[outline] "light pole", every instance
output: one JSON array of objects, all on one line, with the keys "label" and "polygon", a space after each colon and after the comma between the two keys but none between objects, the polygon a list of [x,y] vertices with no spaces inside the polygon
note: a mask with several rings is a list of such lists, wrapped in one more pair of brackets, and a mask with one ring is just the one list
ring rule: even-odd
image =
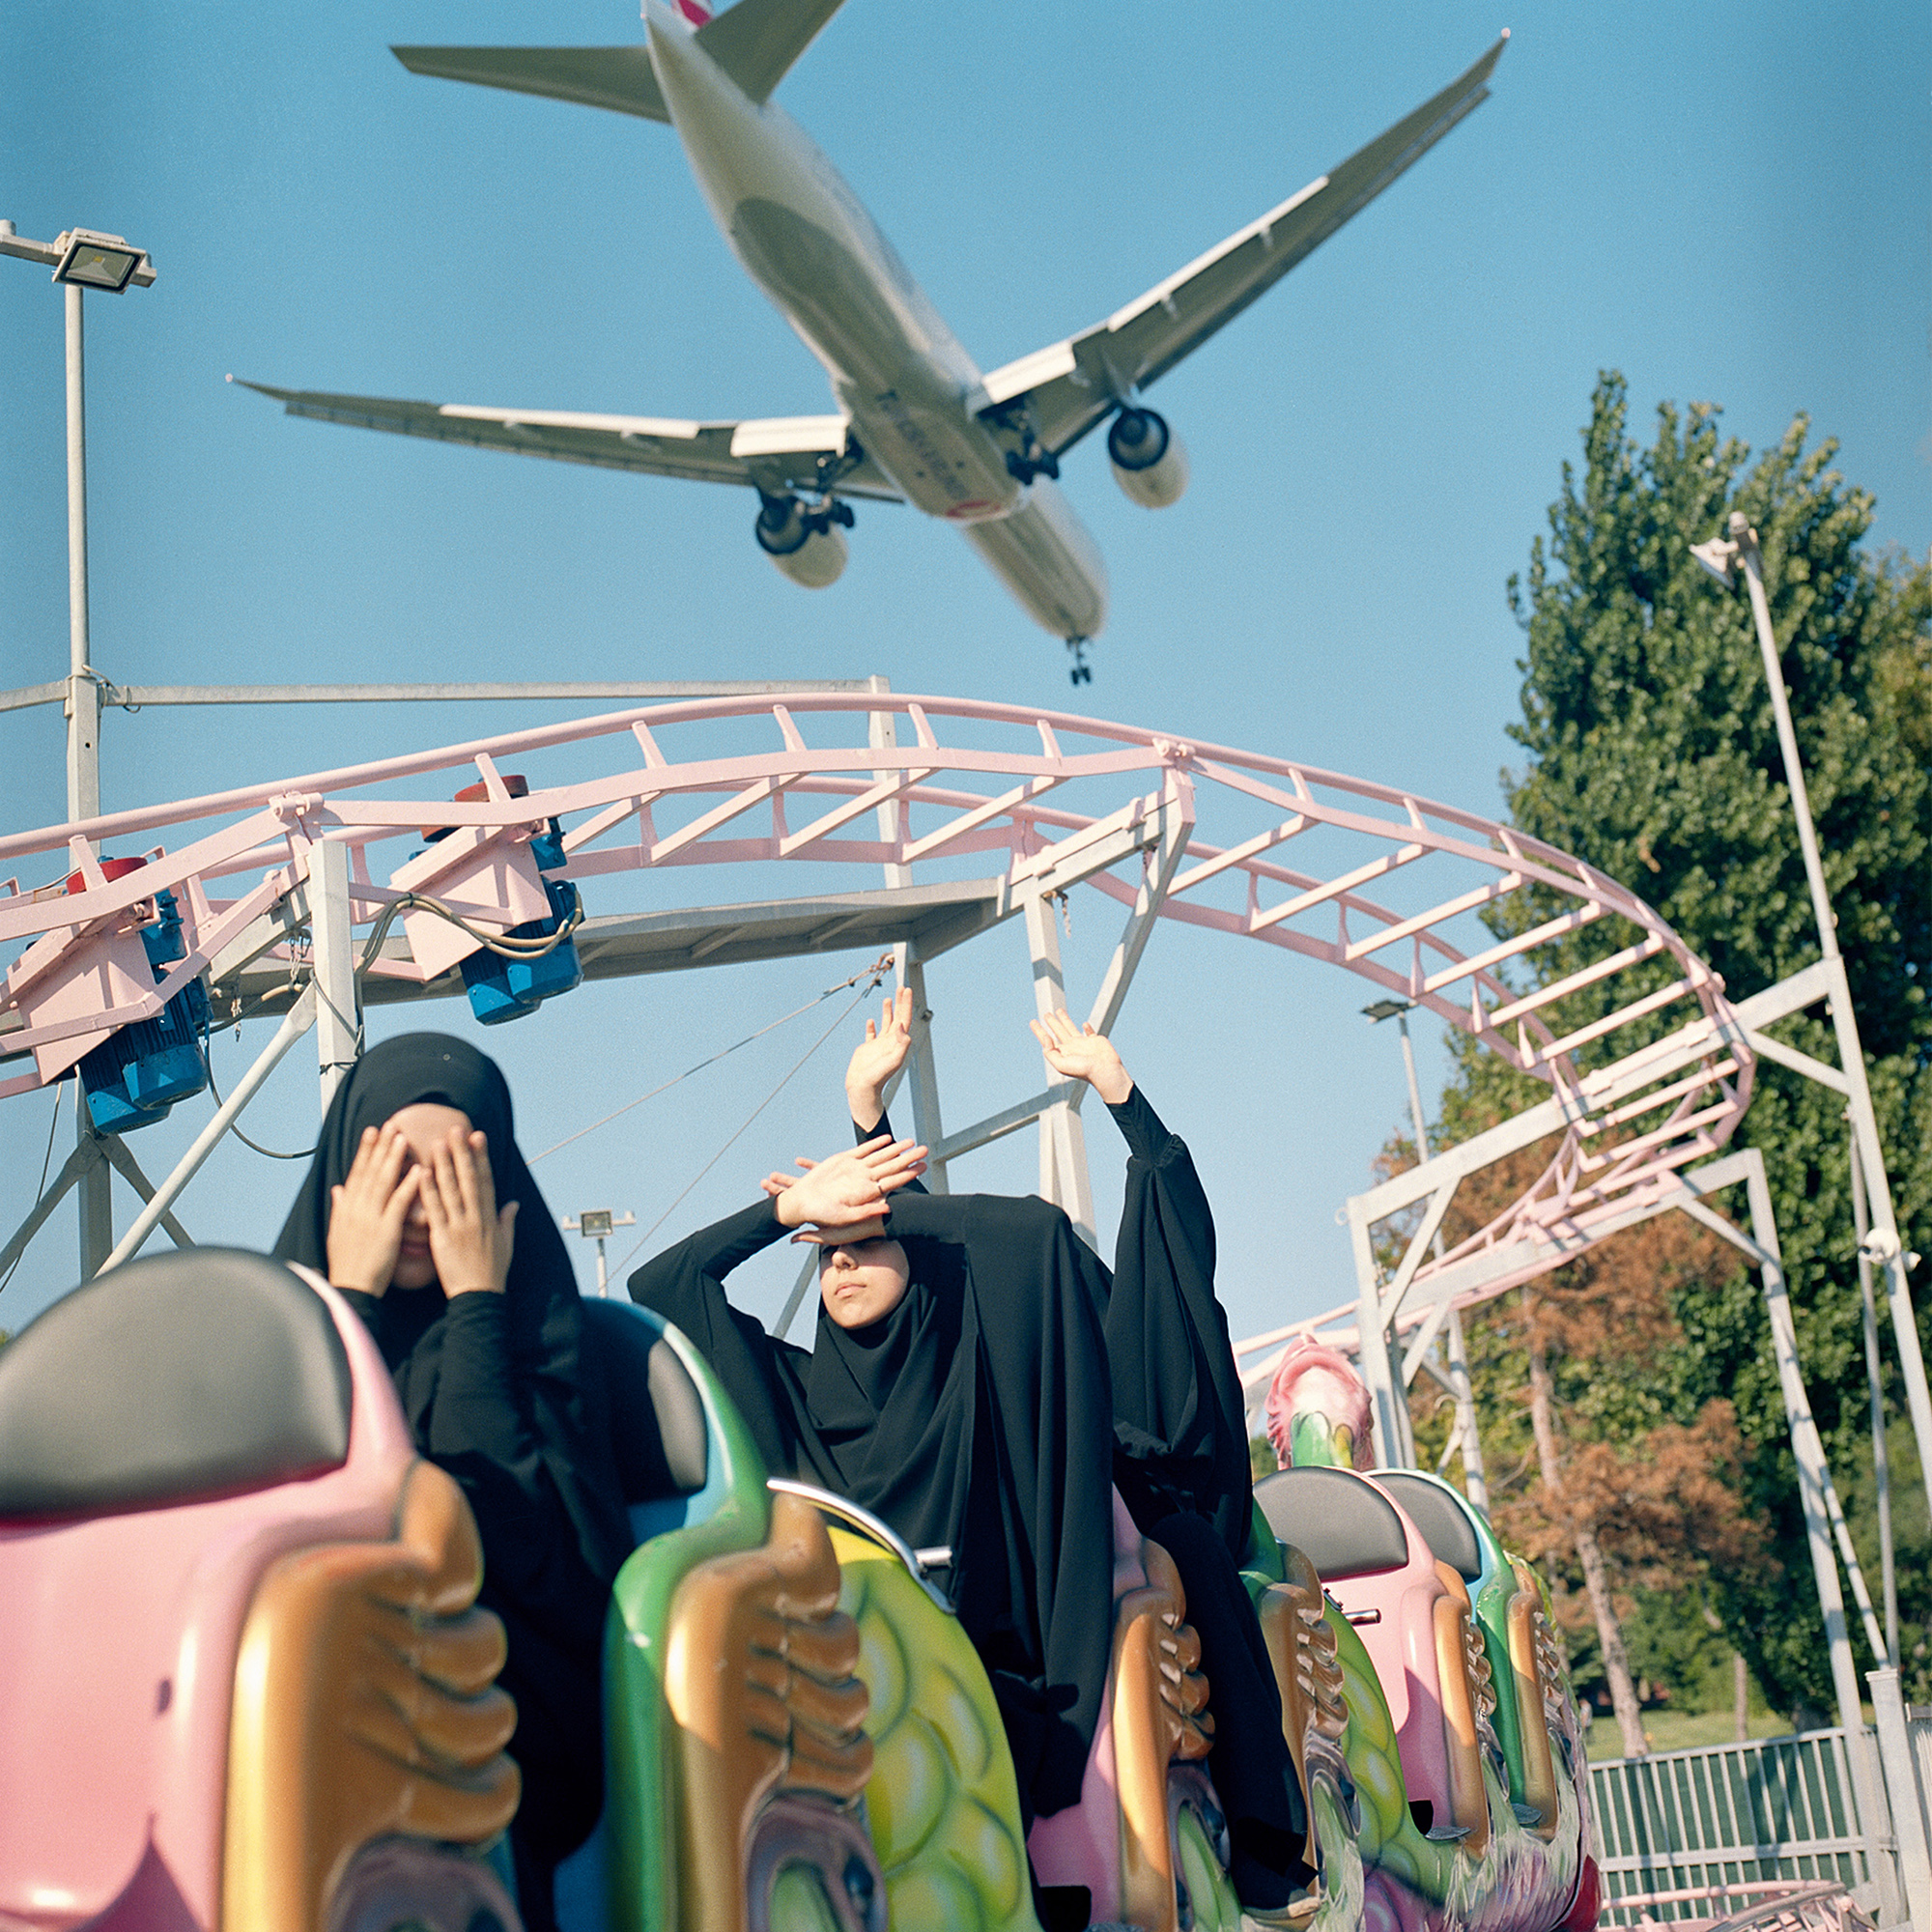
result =
[{"label": "light pole", "polygon": [[1690,546],[1691,556],[1726,588],[1732,588],[1732,564],[1742,565],[1774,707],[1777,733],[1820,941],[1838,1054],[1846,1084],[1853,1139],[1858,1158],[1854,1185],[1861,1178],[1871,1225],[1858,1243],[1861,1257],[1887,1271],[1895,1339],[1928,1500],[1932,1504],[1932,1408],[1908,1284],[1908,1273],[1918,1258],[1903,1250],[1878,1136],[1860,1037],[1823,871],[1777,646],[1766,595],[1758,536],[1742,512],[1732,511],[1728,521],[1728,537]]},{"label": "light pole", "polygon": [[562,1224],[565,1230],[595,1239],[597,1246],[597,1293],[600,1298],[608,1295],[606,1243],[614,1229],[635,1226],[635,1216],[628,1211],[616,1216],[607,1210],[584,1210],[581,1215],[566,1217]]},{"label": "light pole", "polygon": [[70,668],[67,684],[67,806],[71,822],[99,815],[99,687],[90,660],[86,498],[83,291],[90,288],[118,295],[131,285],[151,286],[156,277],[147,251],[130,245],[122,237],[79,229],[65,231],[50,244],[18,238],[11,221],[0,220],[0,253],[53,266],[53,280],[64,287],[70,607]]},{"label": "light pole", "polygon": [[[152,285],[156,277],[148,254],[117,236],[79,229],[64,231],[50,245],[18,237],[11,220],[0,219],[0,253],[51,266],[64,293],[70,609],[70,671],[66,681],[68,817],[71,822],[99,816],[99,684],[90,663],[86,512],[83,291],[88,288],[119,294],[131,284]],[[81,1279],[90,1279],[101,1268],[114,1245],[109,1168],[98,1157],[86,1167],[79,1181]],[[95,1132],[76,1074],[76,1122],[78,1143],[90,1146]]]},{"label": "light pole", "polygon": [[[1488,1493],[1460,1314],[1452,1305],[1443,1324],[1450,1381],[1458,1411],[1457,1441],[1463,1464],[1465,1488],[1470,1503],[1487,1511]],[[1394,1016],[1398,1021],[1419,1163],[1430,1159],[1431,1152],[1406,1016],[1414,1003],[1388,998],[1373,1003],[1361,1010],[1375,1024]],[[1434,1251],[1438,1263],[1443,1255],[1443,1240],[1439,1228],[1435,1236]]]}]

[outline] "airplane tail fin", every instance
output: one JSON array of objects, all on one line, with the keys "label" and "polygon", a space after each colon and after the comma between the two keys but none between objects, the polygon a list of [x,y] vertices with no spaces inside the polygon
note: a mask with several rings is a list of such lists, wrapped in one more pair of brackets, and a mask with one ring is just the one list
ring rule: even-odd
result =
[{"label": "airplane tail fin", "polygon": [[[670,119],[644,44],[610,47],[561,47],[394,46],[391,50],[409,71],[591,105],[668,124]],[[742,0],[715,16],[704,0],[669,0],[681,16],[696,29],[696,42],[750,99],[762,104],[838,10],[843,0]]]},{"label": "airplane tail fin", "polygon": [[[741,0],[697,30],[697,43],[753,101],[762,104],[842,4],[842,0]],[[689,0],[674,1],[688,11]]]}]

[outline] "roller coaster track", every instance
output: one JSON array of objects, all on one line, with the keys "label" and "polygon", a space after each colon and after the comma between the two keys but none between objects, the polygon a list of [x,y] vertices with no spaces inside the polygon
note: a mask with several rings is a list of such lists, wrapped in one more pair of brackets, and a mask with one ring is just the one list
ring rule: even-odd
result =
[{"label": "roller coaster track", "polygon": [[[1065,714],[939,696],[819,691],[656,704],[1,838],[0,868],[83,873],[83,890],[0,884],[0,947],[26,944],[0,998],[0,1050],[16,1072],[0,1080],[0,1097],[42,1088],[114,1027],[152,1016],[194,976],[209,974],[219,996],[247,969],[274,974],[292,998],[311,970],[310,895],[326,847],[346,847],[351,922],[365,928],[404,893],[389,881],[431,826],[450,827],[476,878],[551,818],[562,822],[568,873],[594,905],[600,879],[691,865],[792,868],[812,886],[884,876],[891,895],[975,880],[992,919],[1041,908],[1078,886],[1128,907],[1127,925],[1094,1013],[1109,1026],[1157,918],[1241,937],[1350,972],[1378,992],[1415,1002],[1551,1091],[1533,1123],[1560,1138],[1538,1180],[1498,1216],[1438,1258],[1422,1253],[1447,1194],[1408,1240],[1408,1287],[1483,1259],[1481,1298],[1554,1265],[1629,1218],[1630,1204],[1727,1143],[1750,1099],[1754,1052],[1718,977],[1643,900],[1575,858],[1480,815],[1314,766]],[[156,985],[103,969],[105,943],[162,887],[181,900],[187,954]],[[371,998],[454,990],[448,959],[419,960],[399,935],[369,963]],[[1593,964],[1544,983],[1544,948],[1597,923],[1610,939]],[[948,1156],[1069,1103],[1065,1088],[945,1142]],[[145,869],[111,882],[99,875],[86,841],[148,842],[161,834]],[[450,887],[449,897],[477,922],[511,923],[510,910]],[[450,772],[487,790],[481,802],[451,804]],[[531,791],[512,799],[498,776],[511,759]]]}]

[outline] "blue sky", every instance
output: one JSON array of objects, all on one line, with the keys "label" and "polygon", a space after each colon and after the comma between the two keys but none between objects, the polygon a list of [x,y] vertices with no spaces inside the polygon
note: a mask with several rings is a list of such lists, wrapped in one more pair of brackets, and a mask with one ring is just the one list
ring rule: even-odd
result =
[{"label": "blue sky", "polygon": [[[407,75],[385,50],[393,43],[609,43],[640,38],[623,0],[261,8],[16,0],[0,18],[0,213],[41,240],[71,224],[122,232],[153,250],[156,287],[88,302],[94,656],[117,682],[848,676],[886,671],[896,687],[1067,708],[1312,762],[1492,811],[1520,679],[1503,584],[1542,527],[1602,367],[1627,373],[1639,436],[1658,399],[1719,401],[1728,430],[1762,447],[1802,409],[1878,500],[1876,544],[1932,545],[1928,324],[1932,25],[1921,6],[1224,5],[850,2],[779,93],[851,183],[984,368],[1091,324],[1370,139],[1514,29],[1487,105],[1151,396],[1189,443],[1195,480],[1179,507],[1150,516],[1118,496],[1095,438],[1068,459],[1064,483],[1110,559],[1114,613],[1084,689],[953,533],[895,508],[861,508],[848,575],[828,593],[798,591],[754,552],[745,496],[293,422],[222,376],[375,394],[706,418],[827,409],[821,371],[730,259],[665,127]],[[1221,1220],[1224,1294],[1236,1334],[1313,1311],[1352,1292],[1338,1208],[1405,1108],[1397,1041],[1356,1018],[1356,981],[1210,934],[1162,930],[1117,1034],[1131,1068],[1196,1151]],[[487,1039],[512,1077],[526,1149],[543,1148],[843,978],[857,957],[594,985]],[[0,261],[10,401],[0,438],[8,685],[62,675],[67,637],[60,299],[38,268]],[[468,737],[557,714],[469,708],[112,715],[102,740],[108,810]],[[654,1222],[838,1010],[828,1004],[538,1168],[555,1211],[608,1205]],[[950,1124],[1033,1090],[1023,938],[1009,927],[934,968],[935,1035]],[[740,1204],[764,1167],[840,1139],[838,1077],[847,1027],[662,1224],[663,1241]],[[267,1244],[296,1176],[229,1143],[183,1204],[197,1238]],[[63,816],[61,723],[50,709],[0,715],[8,831]],[[30,1206],[53,1104],[44,1094],[5,1102],[0,1222]],[[12,1328],[73,1280],[73,1233],[63,1214],[36,1241],[0,1305]],[[313,1057],[301,1048],[249,1117],[256,1139],[304,1147],[314,1124]],[[956,1173],[957,1185],[1031,1187],[1031,1137],[1016,1136]],[[164,1172],[206,1116],[205,1099],[129,1142],[151,1174]],[[1103,1223],[1118,1198],[1119,1151],[1103,1120],[1091,1134]],[[791,1268],[775,1256],[745,1295],[775,1307]],[[216,1043],[225,1084],[266,1036]],[[1089,919],[1073,943],[1076,978],[1103,940]],[[469,1033],[467,1010],[442,1004],[416,1018]],[[1420,1030],[1427,1092],[1444,1063]]]}]

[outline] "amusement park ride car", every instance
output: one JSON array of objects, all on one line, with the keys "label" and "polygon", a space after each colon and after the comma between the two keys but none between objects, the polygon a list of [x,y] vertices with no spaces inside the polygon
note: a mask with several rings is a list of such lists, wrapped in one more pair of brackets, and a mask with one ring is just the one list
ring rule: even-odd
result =
[{"label": "amusement park ride car", "polygon": [[[1771,1229],[1744,1236],[1705,1198],[1740,1180],[1764,1193],[1755,1154],[1728,1154],[1768,1021],[1824,996],[1812,977],[1734,1003],[1712,971],[1637,897],[1562,853],[1475,814],[1307,766],[1077,717],[871,688],[669,702],[0,838],[52,882],[0,897],[0,944],[21,942],[0,1009],[14,1095],[74,1074],[129,1133],[185,1095],[165,1086],[177,1031],[245,997],[281,1020],[274,1039],[128,1229],[108,1265],[0,1352],[0,1927],[472,1932],[517,1920],[488,1851],[517,1803],[495,1621],[474,1606],[481,1555],[461,1495],[415,1453],[374,1346],[327,1286],[254,1255],[190,1247],[169,1210],[267,1071],[316,1020],[326,1091],[353,1053],[363,1003],[468,995],[479,1017],[515,1022],[587,978],[888,944],[922,1007],[924,963],[1009,918],[1023,922],[1041,1010],[1067,1004],[1053,901],[1082,886],[1126,909],[1090,1016],[1110,1029],[1159,920],[1253,939],[1425,1006],[1550,1089],[1550,1100],[1499,1130],[1501,1151],[1557,1133],[1558,1151],[1535,1187],[1476,1236],[1430,1255],[1449,1191],[1496,1149],[1456,1150],[1350,1204],[1364,1290],[1344,1332],[1365,1385],[1357,1417],[1304,1400],[1292,1467],[1263,1481],[1244,1568],[1275,1669],[1322,1882],[1293,1922],[1330,1932],[1582,1932],[1595,1919],[1581,1734],[1537,1580],[1454,1489],[1415,1472],[1403,1395],[1447,1308],[1501,1292],[1645,1215],[1684,1207],[1762,1262],[1841,1694],[1857,1702],[1830,1544],[1835,1499],[1804,1397]],[[1203,1766],[1214,1705],[1172,1563],[1117,1513],[1113,1672],[1081,1804],[1022,1833],[1010,1761],[986,1678],[922,1553],[840,1498],[768,1477],[728,1400],[685,1338],[633,1307],[585,1304],[614,1388],[636,1548],[615,1585],[606,1638],[607,1814],[558,1889],[569,1928],[1037,1928],[1029,1879],[1087,1895],[1091,1924],[1235,1928],[1222,1817]],[[933,1150],[932,1184],[977,1147],[1037,1122],[1042,1187],[1094,1238],[1076,1082],[948,1133],[926,1039],[908,1065],[915,1130]],[[812,870],[796,897],[597,916],[598,892],[716,863]],[[1523,993],[1507,967],[1555,933],[1602,921],[1624,944],[1576,980]],[[1370,1231],[1413,1200],[1430,1204],[1388,1282],[1374,1263]],[[1544,918],[1498,941],[1475,915],[1532,892]],[[1258,1394],[1280,1368],[1282,1335],[1239,1345]],[[1390,1469],[1352,1466],[1370,1413]],[[103,861],[94,843],[141,841],[145,865]],[[180,1251],[133,1259],[157,1225]]]}]

